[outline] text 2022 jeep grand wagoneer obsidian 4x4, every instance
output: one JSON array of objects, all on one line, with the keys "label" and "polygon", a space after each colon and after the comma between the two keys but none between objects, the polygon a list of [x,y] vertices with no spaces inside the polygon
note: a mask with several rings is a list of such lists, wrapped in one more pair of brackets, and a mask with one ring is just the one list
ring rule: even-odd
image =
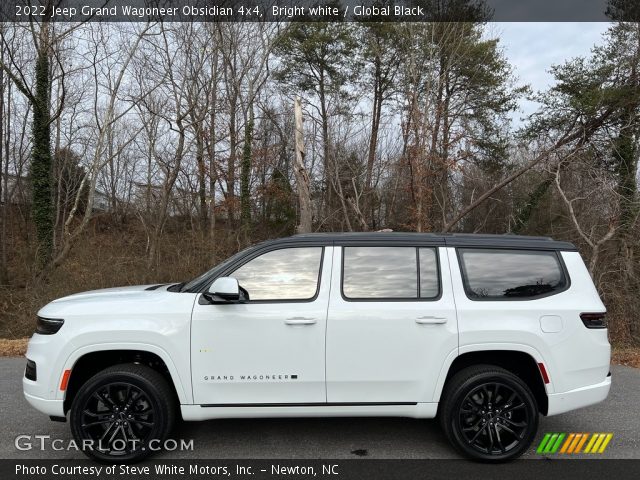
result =
[{"label": "text 2022 jeep grand wagoneer obsidian 4x4", "polygon": [[72,434],[88,455],[103,461],[135,461],[149,453],[148,442],[166,439],[177,415],[188,421],[235,417],[373,416],[438,417],[448,440],[465,456],[484,461],[503,461],[522,455],[535,437],[539,414],[554,415],[603,401],[610,391],[610,352],[602,302],[574,245],[542,237],[455,234],[365,233],[299,235],[258,244],[239,253],[189,283],[116,288],[85,292],[54,300],[39,311],[36,331],[29,343],[23,387],[28,402],[57,421],[69,417]]}]

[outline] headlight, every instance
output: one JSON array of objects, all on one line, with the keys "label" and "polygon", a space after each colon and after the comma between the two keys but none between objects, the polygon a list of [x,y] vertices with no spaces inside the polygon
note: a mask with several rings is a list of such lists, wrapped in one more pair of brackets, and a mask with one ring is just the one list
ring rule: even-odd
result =
[{"label": "headlight", "polygon": [[37,319],[37,323],[35,333],[43,335],[49,335],[54,334],[59,331],[63,324],[64,324],[64,320],[60,319],[54,319],[39,317],[38,315]]}]

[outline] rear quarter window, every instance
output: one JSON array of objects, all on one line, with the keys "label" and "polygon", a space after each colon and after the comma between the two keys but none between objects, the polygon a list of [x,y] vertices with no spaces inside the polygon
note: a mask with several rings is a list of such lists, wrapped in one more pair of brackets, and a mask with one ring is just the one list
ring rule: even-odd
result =
[{"label": "rear quarter window", "polygon": [[460,248],[458,252],[465,291],[468,297],[473,300],[529,300],[557,294],[567,289],[570,284],[563,265],[556,251],[542,251],[495,249]]}]

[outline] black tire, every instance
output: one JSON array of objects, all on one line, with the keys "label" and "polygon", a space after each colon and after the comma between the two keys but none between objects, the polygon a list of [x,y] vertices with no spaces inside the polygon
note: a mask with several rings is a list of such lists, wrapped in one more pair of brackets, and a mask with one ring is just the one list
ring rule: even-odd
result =
[{"label": "black tire", "polygon": [[[123,364],[113,366],[101,371],[85,382],[74,397],[70,412],[70,425],[75,441],[87,456],[104,463],[131,463],[139,461],[161,447],[174,425],[176,407],[175,394],[161,374],[147,366],[136,364]],[[84,442],[88,442],[93,448],[82,448]]]},{"label": "black tire", "polygon": [[438,414],[443,431],[449,442],[463,455],[474,460],[491,463],[503,462],[512,460],[523,454],[534,440],[538,426],[538,407],[534,396],[529,388],[519,377],[500,367],[489,365],[480,365],[466,368],[454,375],[445,386]]}]

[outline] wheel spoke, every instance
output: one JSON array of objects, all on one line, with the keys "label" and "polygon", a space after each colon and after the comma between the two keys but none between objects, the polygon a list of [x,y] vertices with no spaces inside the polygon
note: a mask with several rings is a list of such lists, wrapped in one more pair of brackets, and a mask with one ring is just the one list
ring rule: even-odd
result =
[{"label": "wheel spoke", "polygon": [[502,442],[498,429],[498,425],[494,425],[494,430],[496,439],[499,447],[502,453],[505,453],[505,448]]},{"label": "wheel spoke", "polygon": [[524,403],[520,403],[520,404],[508,407],[507,409],[503,410],[502,414],[506,413],[511,412],[518,409],[525,408],[525,404]]},{"label": "wheel spoke", "polygon": [[87,428],[85,427],[90,427],[107,423],[111,423],[114,421],[113,420],[109,418],[107,419],[99,420],[88,423],[84,423],[83,422],[82,427]]},{"label": "wheel spoke", "polygon": [[494,386],[492,399],[492,404],[495,406],[497,406],[498,402],[498,393],[499,385],[498,383],[494,383],[493,386]]},{"label": "wheel spoke", "polygon": [[466,409],[462,409],[461,411],[472,412],[478,412],[480,409],[478,405],[473,402],[469,399],[467,399],[463,406],[464,407],[466,407],[467,406],[471,408],[471,410]]},{"label": "wheel spoke", "polygon": [[135,425],[131,422],[129,422],[128,427],[129,432],[132,439],[135,440],[139,440],[139,438],[133,428],[133,425]]},{"label": "wheel spoke", "polygon": [[140,411],[135,412],[130,412],[129,414],[135,417],[143,416],[147,416],[151,414],[152,413],[152,409],[151,408],[147,408],[147,409]]},{"label": "wheel spoke", "polygon": [[130,407],[135,403],[143,399],[144,395],[140,391],[136,390],[131,395],[126,404],[126,407]]},{"label": "wheel spoke", "polygon": [[514,422],[514,421],[510,419],[505,417],[501,417],[502,419],[515,427],[521,428],[526,427],[527,423],[528,422],[523,421],[519,422]]},{"label": "wheel spoke", "polygon": [[483,405],[486,406],[490,403],[490,398],[489,391],[487,385],[488,384],[484,384],[482,388],[484,398],[483,401]]},{"label": "wheel spoke", "polygon": [[488,424],[485,424],[468,442],[469,444],[473,444],[475,441],[483,431],[487,428]]},{"label": "wheel spoke", "polygon": [[132,391],[131,385],[127,385],[126,393],[124,395],[122,405],[124,406],[128,405],[129,400],[131,395],[131,391]]},{"label": "wheel spoke", "polygon": [[85,409],[82,413],[87,416],[94,417],[101,417],[104,415],[102,414],[90,411],[89,409]]},{"label": "wheel spoke", "polygon": [[512,404],[513,401],[517,396],[516,392],[512,392],[512,393],[509,398],[503,405],[506,407],[507,407]]},{"label": "wheel spoke", "polygon": [[112,422],[105,430],[100,438],[100,442],[104,441],[104,440],[110,432],[113,427],[115,426],[115,422]]},{"label": "wheel spoke", "polygon": [[501,424],[500,427],[501,429],[506,431],[512,435],[517,438],[521,438],[521,436],[519,435],[510,428],[503,424]]},{"label": "wheel spoke", "polygon": [[149,426],[153,426],[154,424],[154,422],[150,422],[141,420],[136,419],[131,421],[131,423],[133,423],[137,425]]},{"label": "wheel spoke", "polygon": [[124,427],[126,426],[121,426],[120,428],[125,444],[127,444],[129,443],[129,439],[128,439],[126,431],[128,429]]},{"label": "wheel spoke", "polygon": [[481,418],[479,421],[472,426],[471,427],[463,428],[463,431],[475,431],[476,428],[481,424],[483,420]]},{"label": "wheel spoke", "polygon": [[493,451],[494,444],[494,440],[491,427],[490,424],[487,429],[487,431],[489,438],[489,442],[490,442],[489,446],[487,450],[490,455]]},{"label": "wheel spoke", "polygon": [[122,428],[119,424],[111,436],[108,441],[108,444],[111,445],[115,439],[118,433]]},{"label": "wheel spoke", "polygon": [[98,391],[94,392],[94,397],[98,399],[104,406],[108,408],[112,411],[116,406],[114,402],[108,397],[108,392],[106,396],[102,393]]}]

